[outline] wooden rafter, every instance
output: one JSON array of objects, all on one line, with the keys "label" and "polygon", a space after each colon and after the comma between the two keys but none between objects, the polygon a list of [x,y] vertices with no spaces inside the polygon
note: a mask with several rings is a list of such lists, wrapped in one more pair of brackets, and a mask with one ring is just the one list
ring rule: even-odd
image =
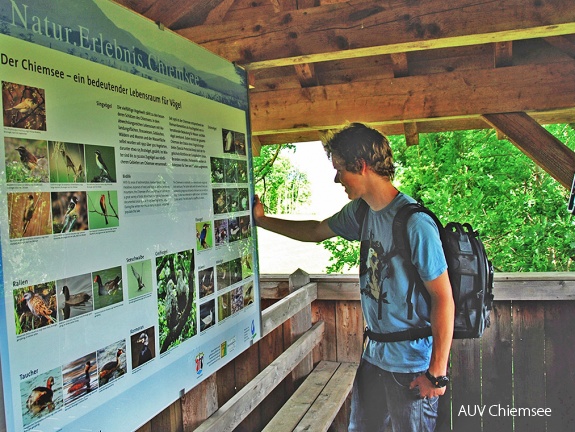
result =
[{"label": "wooden rafter", "polygon": [[[272,97],[265,92],[256,92],[251,95],[252,119],[252,130],[257,134],[284,133],[297,129],[302,130],[327,129],[339,126],[347,121],[362,121],[374,124],[401,123],[407,121],[415,121],[423,123],[440,119],[470,118],[485,114],[504,112],[571,109],[575,98],[575,63],[569,61],[544,65],[531,65],[440,74],[425,76],[412,76],[395,79],[385,79],[366,82],[314,87],[298,90],[275,90]],[[541,91],[542,82],[546,92]]]},{"label": "wooden rafter", "polygon": [[536,163],[569,190],[575,173],[575,153],[525,113],[516,112],[514,113],[488,114],[483,116],[487,122],[507,136],[509,140]]},{"label": "wooden rafter", "polygon": [[254,69],[386,54],[525,39],[554,36],[575,33],[575,10],[568,1],[552,0],[541,2],[526,2],[522,0],[509,0],[495,4],[490,0],[460,0],[455,3],[442,0],[428,0],[424,2],[396,2],[383,4],[372,0],[361,2],[347,2],[285,12],[264,17],[244,15],[239,19],[217,25],[200,25],[178,30],[181,35],[230,60]]}]

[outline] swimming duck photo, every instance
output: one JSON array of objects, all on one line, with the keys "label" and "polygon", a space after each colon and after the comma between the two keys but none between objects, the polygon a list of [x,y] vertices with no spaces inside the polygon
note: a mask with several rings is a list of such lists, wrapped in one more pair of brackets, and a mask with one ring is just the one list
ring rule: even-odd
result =
[{"label": "swimming duck photo", "polygon": [[68,405],[72,402],[98,389],[96,358],[96,352],[92,352],[65,364],[62,368],[64,395],[64,404]]},{"label": "swimming duck photo", "polygon": [[34,423],[43,418],[51,416],[59,411],[63,408],[63,392],[61,368],[59,367],[53,369],[38,373],[25,380],[20,382],[20,395],[22,414],[22,420],[25,430],[30,424]]},{"label": "swimming duck photo", "polygon": [[97,352],[98,366],[98,375],[99,385],[101,386],[105,385],[126,373],[126,361],[124,353],[126,352],[126,341],[121,340]]},{"label": "swimming duck photo", "polygon": [[91,278],[91,274],[85,274],[56,281],[58,297],[58,316],[60,320],[64,320],[82,315],[93,311],[93,296]]}]

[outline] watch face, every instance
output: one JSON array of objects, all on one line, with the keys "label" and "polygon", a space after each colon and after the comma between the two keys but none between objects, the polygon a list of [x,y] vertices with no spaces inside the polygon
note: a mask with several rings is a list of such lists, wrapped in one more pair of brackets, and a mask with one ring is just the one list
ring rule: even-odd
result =
[{"label": "watch face", "polygon": [[449,382],[449,378],[447,377],[438,377],[437,380],[436,386],[441,388],[446,386]]}]

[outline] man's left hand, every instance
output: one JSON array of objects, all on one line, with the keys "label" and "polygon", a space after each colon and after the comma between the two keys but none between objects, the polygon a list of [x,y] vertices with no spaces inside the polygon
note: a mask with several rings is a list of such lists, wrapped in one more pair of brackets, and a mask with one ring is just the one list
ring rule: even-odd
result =
[{"label": "man's left hand", "polygon": [[420,396],[422,398],[429,398],[443,395],[446,391],[446,387],[440,388],[435,387],[427,377],[423,373],[413,380],[410,385],[410,389],[419,388]]}]

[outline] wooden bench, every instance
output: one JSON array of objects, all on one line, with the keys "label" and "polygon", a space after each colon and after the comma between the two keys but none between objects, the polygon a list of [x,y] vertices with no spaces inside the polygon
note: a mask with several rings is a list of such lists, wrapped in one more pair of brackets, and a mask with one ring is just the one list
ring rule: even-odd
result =
[{"label": "wooden bench", "polygon": [[[308,330],[304,331],[290,346],[224,404],[211,412],[207,412],[207,418],[193,430],[197,432],[231,432],[258,407],[275,388],[287,377],[297,371],[297,376],[302,376],[303,382],[280,409],[265,428],[266,431],[275,432],[299,430],[314,431],[327,431],[349,395],[357,367],[356,363],[329,361],[320,361],[313,369],[312,352],[324,340],[325,323],[321,320],[311,325],[310,303],[317,298],[317,284],[307,283],[299,289],[266,309],[262,315],[262,334],[265,336],[288,320],[292,320],[308,308],[308,312],[303,317],[308,323]],[[193,400],[186,397],[185,403],[194,404]]]},{"label": "wooden bench", "polygon": [[358,365],[357,363],[345,363],[326,361],[321,361],[262,431],[264,432],[278,432],[305,431],[324,432],[328,430],[351,391],[353,382]]}]

